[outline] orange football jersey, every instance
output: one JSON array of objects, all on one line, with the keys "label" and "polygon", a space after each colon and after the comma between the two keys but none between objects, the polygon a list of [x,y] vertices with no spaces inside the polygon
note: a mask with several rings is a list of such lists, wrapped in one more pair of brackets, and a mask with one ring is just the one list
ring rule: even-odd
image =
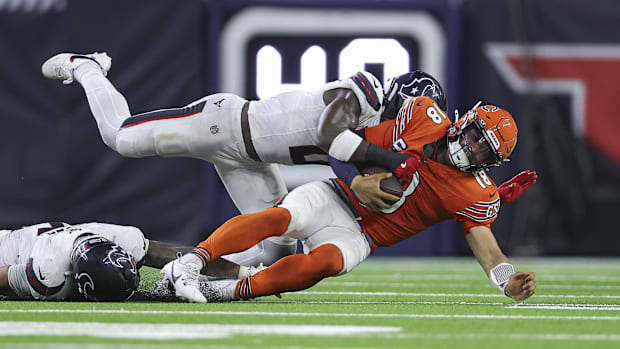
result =
[{"label": "orange football jersey", "polygon": [[444,141],[451,121],[432,99],[425,97],[416,97],[405,101],[396,118],[366,129],[366,140],[387,150],[393,145],[397,151],[409,150],[421,155],[427,163],[420,167],[411,182],[407,184],[401,199],[390,208],[380,213],[368,209],[359,203],[346,184],[339,180],[339,184],[344,190],[360,216],[363,229],[372,237],[376,246],[389,246],[408,238],[443,220],[453,219],[461,223],[466,234],[472,226],[489,225],[497,216],[500,206],[500,201],[495,183],[482,170],[474,174],[461,172],[453,166],[443,165],[424,156],[423,146],[438,141]]}]

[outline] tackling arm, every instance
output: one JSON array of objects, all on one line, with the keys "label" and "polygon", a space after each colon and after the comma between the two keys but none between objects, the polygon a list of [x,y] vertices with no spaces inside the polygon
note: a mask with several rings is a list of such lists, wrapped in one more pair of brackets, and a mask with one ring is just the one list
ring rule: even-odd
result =
[{"label": "tackling arm", "polygon": [[4,267],[0,267],[0,295],[13,296],[15,296],[9,285],[8,276],[8,272],[9,266],[2,266]]},{"label": "tackling arm", "polygon": [[340,88],[326,91],[323,97],[326,107],[320,117],[317,132],[320,147],[327,151],[329,155],[340,161],[379,166],[390,170],[400,179],[408,182],[420,163],[419,156],[404,152],[396,153],[365,141],[362,137],[351,131],[357,127],[360,114],[360,105],[353,91],[348,89]]},{"label": "tackling arm", "polygon": [[[326,106],[320,116],[317,134],[319,141],[319,145],[323,150],[328,151],[334,140],[342,133],[356,128],[358,124],[361,108],[356,96],[352,90],[341,88],[325,91],[323,96],[323,100]],[[361,137],[356,137],[360,139],[351,138],[356,148],[362,140]],[[345,151],[343,148],[338,151]],[[354,151],[354,148],[349,151]]]},{"label": "tackling arm", "polygon": [[[160,269],[169,262],[176,259],[179,252],[181,255],[189,253],[192,249],[191,247],[178,247],[161,241],[149,240],[149,247],[144,260],[144,265]],[[239,278],[241,266],[232,262],[220,258],[209,263],[202,271],[203,274],[217,278],[234,279]]]},{"label": "tackling arm", "polygon": [[[494,284],[494,275],[492,275],[492,270],[501,265],[510,265],[508,259],[500,249],[492,232],[487,226],[476,226],[471,228],[466,236],[466,239],[476,258]],[[536,286],[535,273],[531,272],[530,273],[519,272],[511,274],[504,290],[505,295],[517,301],[525,300],[534,294]]]}]

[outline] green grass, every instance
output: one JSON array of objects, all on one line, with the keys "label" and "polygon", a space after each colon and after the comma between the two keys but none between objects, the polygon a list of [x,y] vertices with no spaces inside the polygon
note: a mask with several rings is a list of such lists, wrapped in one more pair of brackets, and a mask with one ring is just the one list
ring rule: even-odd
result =
[{"label": "green grass", "polygon": [[[515,303],[494,289],[474,259],[389,259],[371,258],[351,273],[342,277],[328,279],[303,292],[284,294],[282,299],[268,297],[246,302],[210,304],[136,302],[118,303],[0,301],[0,337],[0,348],[109,348],[113,349],[168,348],[203,348],[226,349],[249,348],[500,348],[620,348],[620,259],[514,259],[517,270],[537,272],[537,294],[527,302]],[[160,279],[159,271],[146,268],[142,273],[141,289],[147,289]]]}]

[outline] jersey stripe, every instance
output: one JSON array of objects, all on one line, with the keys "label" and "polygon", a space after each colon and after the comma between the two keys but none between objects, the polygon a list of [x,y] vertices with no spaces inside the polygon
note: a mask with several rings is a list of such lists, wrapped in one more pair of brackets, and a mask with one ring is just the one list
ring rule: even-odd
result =
[{"label": "jersey stripe", "polygon": [[460,211],[456,212],[456,214],[469,218],[477,222],[483,222],[493,218],[498,215],[499,209],[500,200],[498,197],[497,199],[489,202],[481,201],[477,202],[471,206],[464,209]]},{"label": "jersey stripe", "polygon": [[166,119],[170,119],[188,117],[200,113],[204,108],[206,101],[200,103],[190,107],[169,109],[159,110],[136,115],[128,118],[122,123],[121,129],[127,128],[139,125],[147,122]]}]

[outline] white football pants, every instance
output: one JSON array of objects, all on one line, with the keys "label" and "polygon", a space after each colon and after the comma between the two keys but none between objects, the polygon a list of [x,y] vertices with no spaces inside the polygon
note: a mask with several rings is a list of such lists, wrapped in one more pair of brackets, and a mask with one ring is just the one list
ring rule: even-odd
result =
[{"label": "white football pants", "polygon": [[[132,116],[125,98],[108,79],[94,69],[83,75],[80,82],[85,91],[91,111],[96,121],[101,137],[106,145],[123,156],[135,158],[158,155],[164,157],[186,157],[202,159],[211,162],[215,167],[230,196],[242,214],[261,211],[271,206],[287,192],[285,184],[277,165],[256,162],[247,155],[241,132],[241,109],[246,100],[231,94],[216,94],[204,97],[183,108],[159,110]],[[248,250],[225,258],[239,264],[248,266],[262,264],[269,265],[284,256],[295,253],[297,245],[296,240],[289,237],[272,237]]]}]

